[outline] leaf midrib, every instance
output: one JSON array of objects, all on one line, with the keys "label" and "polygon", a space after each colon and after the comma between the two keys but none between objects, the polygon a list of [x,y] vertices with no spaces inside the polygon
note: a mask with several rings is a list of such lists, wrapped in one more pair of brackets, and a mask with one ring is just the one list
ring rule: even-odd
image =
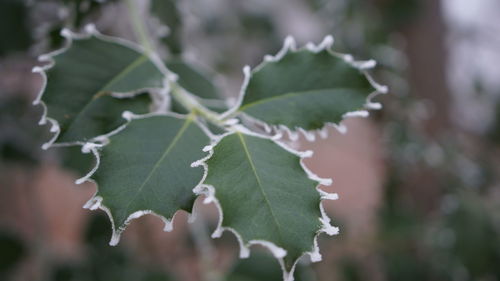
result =
[{"label": "leaf midrib", "polygon": [[281,94],[273,96],[268,98],[260,99],[258,100],[244,105],[239,108],[238,111],[242,112],[243,111],[254,106],[272,101],[273,100],[285,99],[290,97],[302,95],[313,94],[320,92],[327,91],[336,91],[343,90],[350,91],[350,90],[342,88],[322,88],[324,89],[319,89],[304,91],[285,93],[287,94]]},{"label": "leaf midrib", "polygon": [[192,122],[192,118],[190,115],[185,121],[184,123],[165,150],[161,157],[155,163],[155,164],[149,173],[144,181],[138,189],[134,196],[130,201],[126,207],[125,209],[128,211],[130,206],[135,200],[139,194],[140,194],[151,178],[152,176],[160,166],[160,164],[170,152],[172,149],[177,143]]},{"label": "leaf midrib", "polygon": [[280,240],[281,244],[283,244],[283,236],[281,230],[281,226],[278,221],[274,213],[270,202],[266,194],[263,189],[261,181],[254,163],[245,140],[244,139],[243,135],[237,131],[236,135],[237,134],[241,142],[248,160],[251,166],[253,172],[257,180],[258,186],[259,186],[259,190],[261,193],[264,199],[274,221],[278,228],[278,233]]},{"label": "leaf midrib", "polygon": [[119,73],[107,83],[98,90],[96,92],[92,97],[77,114],[73,117],[72,121],[69,125],[64,131],[68,131],[79,117],[88,110],[88,108],[95,100],[108,94],[105,90],[108,87],[129,73],[138,65],[142,64],[147,58],[144,54],[138,57]]},{"label": "leaf midrib", "polygon": [[105,90],[117,81],[125,76],[135,69],[135,67],[141,64],[146,61],[148,57],[144,55],[141,55],[138,57],[125,68],[121,71],[115,76],[107,83],[98,90],[97,90],[95,95],[91,99],[95,99],[104,94]]}]

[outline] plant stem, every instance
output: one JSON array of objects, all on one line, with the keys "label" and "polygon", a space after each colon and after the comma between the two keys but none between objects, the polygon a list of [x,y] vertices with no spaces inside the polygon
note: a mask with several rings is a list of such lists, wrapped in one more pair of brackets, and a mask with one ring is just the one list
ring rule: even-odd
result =
[{"label": "plant stem", "polygon": [[[219,118],[218,114],[203,106],[202,104],[175,81],[170,81],[171,96],[189,111],[195,114],[202,116],[210,122],[218,126],[224,126],[224,122]],[[127,7],[134,32],[138,38],[140,43],[146,51],[147,54],[151,54],[154,50],[153,45],[143,21],[140,16],[139,11],[133,0],[126,0]]]},{"label": "plant stem", "polygon": [[[197,247],[200,251],[202,268],[205,274],[205,281],[218,281],[222,280],[222,274],[215,269],[212,263],[212,259],[214,250],[212,245],[207,237],[205,225],[201,217],[199,222],[191,228]],[[220,126],[224,126],[224,122],[220,119],[218,114],[205,107],[193,96],[188,92],[174,80],[169,80],[170,92],[171,96],[189,111],[192,113],[189,115],[200,115],[213,124]],[[143,22],[140,17],[138,11],[137,6],[135,6],[133,0],[126,0],[128,11],[134,31],[139,39],[140,43],[149,55],[154,52],[153,45],[148,34]]]},{"label": "plant stem", "polygon": [[134,2],[134,0],[126,0],[127,10],[128,10],[134,32],[140,43],[143,46],[147,53],[151,53],[153,50],[153,46],[150,39],[147,29],[145,28],[144,21],[140,18],[139,7]]},{"label": "plant stem", "polygon": [[224,126],[224,122],[219,118],[218,114],[201,105],[199,101],[190,94],[176,82],[172,81],[170,84],[171,96],[189,111],[195,114],[202,116],[210,122],[218,126]]}]

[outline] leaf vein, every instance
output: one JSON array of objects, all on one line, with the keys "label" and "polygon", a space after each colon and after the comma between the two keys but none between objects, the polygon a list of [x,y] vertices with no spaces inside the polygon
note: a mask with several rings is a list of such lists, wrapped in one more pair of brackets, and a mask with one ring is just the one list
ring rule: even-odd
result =
[{"label": "leaf vein", "polygon": [[149,173],[144,181],[138,189],[134,196],[130,201],[125,209],[129,210],[130,205],[134,202],[137,197],[141,192],[147,184],[153,175],[160,166],[160,165],[168,154],[170,153],[173,147],[175,147],[175,146],[182,136],[191,123],[192,121],[192,116],[188,117],[183,125],[172,140],[172,141],[167,147],[162,155],[159,159],[159,160],[155,162],[155,164]]},{"label": "leaf vein", "polygon": [[281,226],[276,217],[271,206],[271,204],[265,192],[264,192],[260,177],[259,176],[256,168],[252,158],[245,140],[241,133],[237,133],[238,137],[239,137],[250,165],[255,176],[259,187],[259,191],[260,191],[264,199],[274,221],[278,228],[278,234],[280,238],[280,242],[283,243],[283,236],[281,230]]},{"label": "leaf vein", "polygon": [[281,94],[273,96],[268,98],[264,98],[244,105],[239,108],[238,111],[243,111],[254,106],[272,101],[272,100],[276,100],[285,99],[290,97],[304,95],[309,94],[313,94],[318,93],[324,91],[330,90],[334,91],[338,91],[338,89],[330,88],[325,88],[323,89],[319,89],[304,91],[285,93],[287,94]]}]

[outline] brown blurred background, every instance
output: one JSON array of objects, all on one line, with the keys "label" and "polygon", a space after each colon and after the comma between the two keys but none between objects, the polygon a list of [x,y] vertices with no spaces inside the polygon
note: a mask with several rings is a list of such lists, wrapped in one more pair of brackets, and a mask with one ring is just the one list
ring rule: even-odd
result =
[{"label": "brown blurred background", "polygon": [[[500,2],[496,0],[248,0],[152,0],[163,2],[153,13],[169,25],[169,36],[157,39],[169,47],[161,49],[163,57],[181,57],[214,73],[218,87],[229,97],[236,97],[243,78],[242,65],[256,66],[265,54],[278,52],[285,35],[293,35],[301,45],[308,41],[319,42],[327,33],[335,36],[334,50],[352,53],[359,59],[375,58],[379,64],[373,75],[391,89],[391,94],[378,98],[385,107],[366,119],[347,119],[348,134],[341,134],[331,127],[329,139],[309,143],[304,140],[296,145],[316,151],[315,156],[305,163],[318,175],[333,178],[334,184],[324,190],[340,193],[340,200],[326,203],[326,209],[342,232],[336,237],[321,236],[320,245],[324,260],[316,264],[302,263],[295,280],[331,280],[500,281]],[[76,186],[73,181],[86,172],[89,155],[78,155],[78,149],[51,149],[43,152],[39,146],[49,138],[48,128],[37,125],[42,110],[30,104],[41,87],[41,76],[30,73],[38,55],[59,48],[65,41],[58,35],[64,25],[78,31],[87,23],[94,22],[102,33],[135,40],[124,4],[118,1],[76,0],[0,0],[0,280],[130,280],[281,281],[280,269],[269,253],[257,247],[248,260],[237,260],[237,240],[228,232],[215,241],[207,238],[216,225],[215,207],[204,205],[203,217],[190,226],[184,213],[176,217],[174,232],[163,233],[161,219],[148,216],[132,222],[118,247],[108,247],[111,229],[105,214],[81,209],[96,189],[91,183]],[[146,17],[152,32],[160,30],[158,18]],[[137,1],[146,16],[152,6],[149,1]]]}]

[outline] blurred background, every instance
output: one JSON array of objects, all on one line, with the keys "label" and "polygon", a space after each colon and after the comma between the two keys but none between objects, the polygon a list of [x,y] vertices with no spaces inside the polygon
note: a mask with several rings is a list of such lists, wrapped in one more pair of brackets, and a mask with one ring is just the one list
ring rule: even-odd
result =
[{"label": "blurred background", "polygon": [[[242,66],[256,66],[265,54],[277,53],[286,35],[293,35],[301,45],[308,41],[319,42],[327,33],[335,36],[334,50],[351,53],[358,59],[374,58],[379,64],[373,73],[377,80],[389,86],[390,93],[377,99],[384,104],[383,110],[371,113],[368,119],[353,118],[346,121],[347,135],[330,128],[330,138],[310,143],[304,140],[296,145],[315,150],[315,156],[305,163],[318,175],[333,178],[333,185],[323,189],[340,194],[340,200],[325,203],[327,211],[342,233],[334,237],[321,236],[319,240],[323,262],[310,264],[305,260],[298,269],[296,280],[382,281],[387,280],[500,281],[500,0],[247,0],[155,0],[137,2],[164,58],[181,58],[201,69],[215,80],[215,87],[227,97],[236,97],[243,79]],[[76,0],[0,0],[0,280],[95,280],[280,281],[280,267],[268,252],[256,247],[249,259],[239,261],[236,238],[228,232],[215,241],[208,238],[216,223],[215,208],[209,205],[201,212],[203,217],[192,224],[186,224],[187,214],[177,215],[173,233],[163,233],[161,219],[147,216],[132,222],[118,247],[107,246],[112,229],[104,213],[85,210],[81,207],[95,191],[93,184],[75,185],[74,180],[84,174],[93,161],[91,156],[78,154],[78,148],[41,150],[40,145],[49,139],[48,128],[37,125],[42,109],[31,105],[41,86],[41,76],[30,73],[38,55],[64,46],[64,40],[59,34],[62,27],[79,30],[92,21],[102,33],[135,40],[124,3],[120,1]]]}]

